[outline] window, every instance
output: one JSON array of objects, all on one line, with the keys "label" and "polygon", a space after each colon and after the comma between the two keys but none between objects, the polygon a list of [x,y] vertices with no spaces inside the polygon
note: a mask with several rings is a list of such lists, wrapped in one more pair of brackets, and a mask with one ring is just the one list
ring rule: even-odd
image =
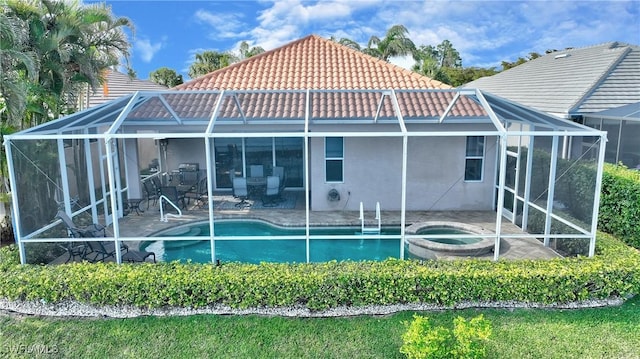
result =
[{"label": "window", "polygon": [[343,137],[327,137],[325,140],[325,182],[343,182],[343,170],[344,154]]},{"label": "window", "polygon": [[466,181],[482,181],[484,154],[484,147],[485,137],[479,136],[469,136],[466,140],[465,174],[463,179]]}]

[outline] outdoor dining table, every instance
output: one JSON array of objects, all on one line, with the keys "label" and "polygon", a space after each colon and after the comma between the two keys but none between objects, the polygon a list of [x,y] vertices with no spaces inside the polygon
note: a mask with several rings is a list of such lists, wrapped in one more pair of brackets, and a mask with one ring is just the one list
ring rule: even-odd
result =
[{"label": "outdoor dining table", "polygon": [[179,194],[184,194],[191,191],[195,186],[195,184],[191,185],[181,184],[183,185],[177,185],[176,188]]},{"label": "outdoor dining table", "polygon": [[248,193],[249,191],[249,197],[261,197],[264,193],[266,189],[267,181],[267,177],[248,177],[246,178]]}]

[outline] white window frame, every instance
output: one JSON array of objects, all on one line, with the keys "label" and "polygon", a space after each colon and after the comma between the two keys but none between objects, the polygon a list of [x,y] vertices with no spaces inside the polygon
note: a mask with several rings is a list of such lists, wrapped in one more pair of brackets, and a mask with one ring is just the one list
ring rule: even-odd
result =
[{"label": "white window frame", "polygon": [[[484,168],[486,152],[486,136],[465,136],[465,163],[463,176],[464,182],[475,183],[484,182]],[[471,159],[477,159],[481,160],[480,170],[481,169],[480,175],[480,179],[469,179],[471,180],[466,179],[467,165],[467,160]],[[482,155],[467,155],[467,145],[468,139],[474,137],[483,138],[482,147]]]},{"label": "white window frame", "polygon": [[[344,183],[344,160],[345,144],[344,137],[340,136],[334,136],[330,137],[324,137],[324,154],[325,158],[324,163],[324,177],[325,183]],[[341,167],[341,175],[342,181],[327,181],[327,161],[341,161],[342,166]],[[327,138],[342,138],[342,156],[338,157],[331,157],[327,156]]]}]

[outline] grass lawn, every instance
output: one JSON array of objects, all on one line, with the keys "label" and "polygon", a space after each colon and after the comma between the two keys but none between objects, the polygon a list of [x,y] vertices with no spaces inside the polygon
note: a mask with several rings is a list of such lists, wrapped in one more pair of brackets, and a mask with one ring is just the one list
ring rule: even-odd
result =
[{"label": "grass lawn", "polygon": [[[413,312],[405,312],[387,316],[366,316],[346,318],[320,318],[310,319],[252,316],[224,316],[204,315],[166,318],[146,317],[131,319],[61,319],[0,316],[0,357],[129,358],[155,357],[174,358],[197,358],[202,357],[237,358],[402,358],[399,349],[404,328],[402,321],[411,320]],[[471,310],[420,313],[431,318],[433,324],[449,326],[456,315],[469,318],[482,313],[493,323],[493,334],[489,349],[490,357],[501,358],[640,358],[640,298],[636,297],[619,307],[573,310]],[[38,351],[49,350],[48,354],[33,353]]]}]

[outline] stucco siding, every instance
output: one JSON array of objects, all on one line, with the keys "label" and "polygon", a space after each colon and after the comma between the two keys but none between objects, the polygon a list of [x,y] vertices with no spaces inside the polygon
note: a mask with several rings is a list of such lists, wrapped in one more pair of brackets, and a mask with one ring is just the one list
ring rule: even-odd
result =
[{"label": "stucco siding", "polygon": [[[379,201],[383,210],[399,210],[401,206],[402,138],[345,138],[344,151],[344,183],[325,183],[324,139],[315,138],[311,140],[311,167],[310,172],[312,210],[357,210],[361,201],[365,204],[365,208],[371,210]],[[409,139],[408,150],[407,195],[407,210],[488,210],[492,208],[494,175],[495,171],[495,138],[487,138],[486,145],[483,182],[464,182],[465,154],[465,137],[424,137]],[[331,189],[336,189],[340,194],[340,201],[329,201],[328,194]]]}]

